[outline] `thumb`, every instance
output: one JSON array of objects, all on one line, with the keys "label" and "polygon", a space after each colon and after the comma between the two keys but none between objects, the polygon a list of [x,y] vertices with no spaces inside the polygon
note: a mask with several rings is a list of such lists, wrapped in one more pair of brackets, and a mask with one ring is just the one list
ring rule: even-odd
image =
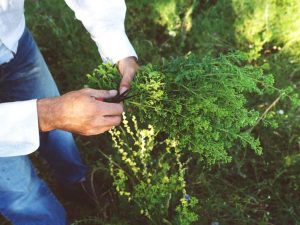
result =
[{"label": "thumb", "polygon": [[118,91],[116,90],[103,90],[91,89],[87,88],[89,89],[84,89],[84,92],[87,94],[96,98],[111,98],[117,95]]},{"label": "thumb", "polygon": [[120,83],[120,92],[121,94],[130,88],[130,84],[133,78],[133,76],[123,76],[123,77]]}]

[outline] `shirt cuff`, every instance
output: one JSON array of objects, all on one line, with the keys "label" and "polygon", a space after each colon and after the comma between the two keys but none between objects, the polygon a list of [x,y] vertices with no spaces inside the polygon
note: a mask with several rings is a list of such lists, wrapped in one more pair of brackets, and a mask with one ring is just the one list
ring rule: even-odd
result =
[{"label": "shirt cuff", "polygon": [[115,64],[122,59],[129,57],[133,57],[138,58],[136,53],[127,36],[125,32],[126,31],[111,31],[108,33],[107,31],[105,34],[97,36],[98,37],[93,37],[94,42],[95,41],[102,59],[104,63],[108,63],[109,62]]},{"label": "shirt cuff", "polygon": [[38,122],[37,105],[36,100],[28,100],[30,101],[25,101],[6,103],[0,103],[0,122],[1,126],[0,133],[0,157],[9,157],[16,156],[27,155],[33,152],[38,149],[39,145],[39,129]]}]

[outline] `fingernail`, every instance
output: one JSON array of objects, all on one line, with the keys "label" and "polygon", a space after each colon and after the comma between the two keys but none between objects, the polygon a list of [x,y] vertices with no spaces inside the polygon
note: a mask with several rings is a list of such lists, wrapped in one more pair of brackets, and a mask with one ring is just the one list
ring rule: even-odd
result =
[{"label": "fingernail", "polygon": [[109,90],[108,93],[109,91],[109,95],[113,96],[117,95],[118,91],[117,93],[117,90]]},{"label": "fingernail", "polygon": [[121,87],[120,90],[120,94],[124,93],[128,88],[126,87]]}]

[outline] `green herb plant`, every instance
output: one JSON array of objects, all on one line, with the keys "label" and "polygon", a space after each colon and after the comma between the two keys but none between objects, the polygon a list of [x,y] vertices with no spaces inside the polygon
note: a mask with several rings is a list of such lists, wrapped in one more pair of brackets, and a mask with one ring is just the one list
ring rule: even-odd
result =
[{"label": "green herb plant", "polygon": [[[265,75],[261,69],[245,64],[246,59],[244,54],[237,52],[215,58],[209,56],[202,58],[192,55],[176,58],[166,61],[161,65],[145,65],[138,72],[132,85],[132,94],[138,94],[134,98],[126,100],[125,105],[138,120],[143,125],[151,124],[159,134],[172,140],[178,140],[179,144],[178,148],[185,152],[190,151],[198,158],[210,164],[218,162],[229,162],[231,158],[226,152],[237,142],[245,146],[250,146],[256,153],[261,154],[262,150],[257,139],[255,139],[247,129],[255,124],[260,114],[253,108],[247,107],[247,95],[252,94],[262,95],[263,93],[272,91],[273,79],[272,75]],[[116,87],[119,81],[118,70],[110,65],[102,65],[92,73],[94,74],[88,75],[90,87],[106,89]]]},{"label": "green herb plant", "polygon": [[166,139],[158,141],[157,137],[158,133],[151,125],[144,129],[139,128],[138,123],[134,115],[129,118],[124,113],[122,126],[109,131],[112,137],[113,145],[117,152],[114,156],[109,156],[109,163],[110,171],[114,181],[113,183],[119,195],[133,206],[136,212],[148,218],[151,224],[169,224],[188,225],[198,220],[198,216],[194,211],[198,201],[195,197],[191,197],[187,192],[185,179],[186,163],[182,163],[182,155],[181,151],[178,147],[178,142],[175,140]]},{"label": "green herb plant", "polygon": [[[272,119],[272,109],[280,100],[289,99],[291,104],[299,105],[299,99],[291,88],[279,89],[273,86],[274,81],[272,74],[266,74],[261,68],[249,64],[249,55],[239,52],[232,52],[215,58],[208,56],[202,58],[191,54],[183,57],[172,58],[156,65],[148,64],[141,67],[132,83],[130,95],[135,96],[124,101],[127,112],[122,125],[110,132],[116,153],[107,156],[109,160],[110,170],[116,190],[121,198],[127,200],[128,205],[133,206],[135,213],[140,213],[146,217],[151,224],[192,224],[198,220],[200,208],[206,207],[198,203],[199,194],[192,183],[199,178],[200,168],[208,165],[208,168],[220,162],[230,162],[232,155],[242,155],[242,150],[252,149],[258,155],[262,154],[262,148],[259,141],[252,133],[253,129],[262,122],[267,125],[277,126]],[[98,67],[92,74],[88,75],[90,87],[104,89],[116,89],[120,81],[117,68],[111,65],[107,64]],[[256,100],[272,94],[278,96],[274,102],[263,109],[258,104]]]},{"label": "green herb plant", "polygon": [[[125,105],[128,110],[127,114],[124,118],[122,126],[114,129],[110,132],[114,148],[117,151],[109,156],[102,152],[109,160],[110,171],[113,178],[113,183],[119,195],[124,198],[153,224],[173,224],[188,225],[198,220],[198,215],[194,212],[198,199],[187,194],[188,186],[185,175],[189,168],[189,161],[195,159],[212,165],[218,162],[229,162],[231,159],[227,152],[235,145],[250,146],[256,153],[261,154],[262,150],[257,139],[252,136],[249,129],[256,124],[259,118],[259,113],[247,105],[247,95],[252,94],[260,95],[266,92],[272,92],[273,79],[271,75],[265,75],[262,70],[245,64],[246,59],[243,53],[237,52],[215,58],[209,57],[202,58],[192,55],[171,59],[160,65],[145,65],[138,72],[132,84],[131,94],[135,96],[125,101]],[[117,88],[120,80],[117,69],[110,64],[100,65],[92,74],[88,75],[90,87],[105,89]]]}]

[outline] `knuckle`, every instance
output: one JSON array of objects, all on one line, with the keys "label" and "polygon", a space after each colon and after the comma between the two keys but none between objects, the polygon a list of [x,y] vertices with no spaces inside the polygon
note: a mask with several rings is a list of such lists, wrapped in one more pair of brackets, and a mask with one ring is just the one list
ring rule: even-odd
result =
[{"label": "knuckle", "polygon": [[84,88],[80,91],[84,92],[88,92],[91,91],[91,88]]},{"label": "knuckle", "polygon": [[118,110],[121,115],[124,111],[124,105],[123,104],[119,104],[118,107],[119,107]]},{"label": "knuckle", "polygon": [[120,125],[122,120],[121,117],[116,117],[114,123],[114,125]]},{"label": "knuckle", "polygon": [[97,109],[95,113],[99,115],[101,115],[105,114],[105,113],[107,110],[105,104],[102,103],[104,102],[100,102],[99,104],[99,108],[98,106]]},{"label": "knuckle", "polygon": [[98,116],[100,114],[101,116],[101,109],[100,111],[98,106],[97,108],[97,105],[93,103],[94,104],[91,104],[87,110],[91,110],[90,111],[93,116]]}]

